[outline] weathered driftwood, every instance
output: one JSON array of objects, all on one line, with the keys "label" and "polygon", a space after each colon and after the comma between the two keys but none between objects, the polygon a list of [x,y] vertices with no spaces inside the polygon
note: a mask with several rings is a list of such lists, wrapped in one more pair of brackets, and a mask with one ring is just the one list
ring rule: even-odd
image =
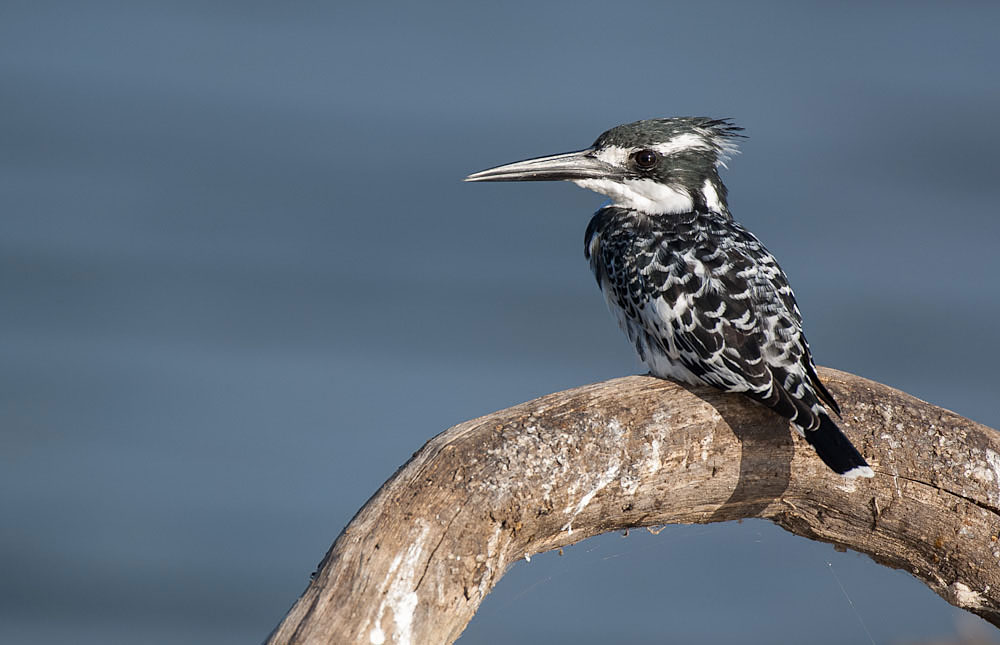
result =
[{"label": "weathered driftwood", "polygon": [[1000,626],[1000,436],[993,430],[888,387],[845,373],[823,368],[820,373],[844,409],[843,426],[877,473],[872,480],[845,480],[828,471],[805,442],[793,436],[787,423],[746,398],[641,376],[623,378],[549,395],[454,427],[432,439],[368,501],[334,543],[309,586],[271,637],[269,643],[450,643],[458,637],[482,601],[512,563],[531,554],[561,547],[603,532],[671,523],[703,523],[753,517],[767,518],[795,534],[860,551],[884,565],[909,571],[948,601]]}]

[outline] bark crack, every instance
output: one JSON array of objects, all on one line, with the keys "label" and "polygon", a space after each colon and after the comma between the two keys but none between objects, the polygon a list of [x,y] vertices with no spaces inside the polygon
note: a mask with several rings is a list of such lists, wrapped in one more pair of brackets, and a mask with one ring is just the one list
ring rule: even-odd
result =
[{"label": "bark crack", "polygon": [[992,505],[985,502],[942,487],[927,481],[902,475],[897,475],[898,478],[915,483],[924,485],[946,494],[956,497],[991,513],[1000,519],[1000,509]]},{"label": "bark crack", "polygon": [[445,527],[441,532],[441,536],[429,554],[427,562],[424,567],[423,571],[415,586],[415,589],[419,589],[427,573],[436,553],[448,535],[450,527],[458,516],[462,511],[464,507],[461,504],[455,513],[447,523]]}]

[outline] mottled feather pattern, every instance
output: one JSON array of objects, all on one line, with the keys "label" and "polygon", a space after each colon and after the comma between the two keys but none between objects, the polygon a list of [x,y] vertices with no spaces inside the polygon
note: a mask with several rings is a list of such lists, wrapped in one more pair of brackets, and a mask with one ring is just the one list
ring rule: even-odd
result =
[{"label": "mottled feather pattern", "polygon": [[791,289],[776,260],[756,238],[727,215],[713,212],[695,212],[666,216],[649,216],[609,205],[596,213],[587,230],[586,252],[595,275],[624,332],[654,375],[746,394],[790,419],[800,432],[817,429],[825,412],[824,402],[837,410],[832,398],[819,382],[802,329],[802,320]]}]

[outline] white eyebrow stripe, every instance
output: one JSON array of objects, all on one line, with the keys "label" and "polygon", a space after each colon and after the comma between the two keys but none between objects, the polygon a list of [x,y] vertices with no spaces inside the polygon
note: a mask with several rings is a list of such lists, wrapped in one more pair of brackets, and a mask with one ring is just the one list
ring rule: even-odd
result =
[{"label": "white eyebrow stripe", "polygon": [[665,157],[682,151],[695,149],[704,150],[708,150],[712,149],[712,145],[701,136],[693,133],[686,133],[677,136],[659,145],[653,146],[653,149]]}]

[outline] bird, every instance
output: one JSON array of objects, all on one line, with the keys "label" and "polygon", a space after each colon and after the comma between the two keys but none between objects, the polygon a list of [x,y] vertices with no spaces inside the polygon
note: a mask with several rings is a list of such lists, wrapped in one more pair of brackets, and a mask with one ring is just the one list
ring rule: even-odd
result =
[{"label": "bird", "polygon": [[468,175],[467,182],[568,181],[611,198],[593,216],[585,232],[584,252],[599,286],[621,329],[653,376],[742,394],[787,419],[830,469],[846,478],[874,477],[873,470],[830,415],[841,409],[817,373],[793,291],[776,259],[755,236],[733,218],[719,171],[738,149],[743,130],[730,120],[705,117],[673,117],[642,120],[610,128],[586,149],[506,164]]}]

